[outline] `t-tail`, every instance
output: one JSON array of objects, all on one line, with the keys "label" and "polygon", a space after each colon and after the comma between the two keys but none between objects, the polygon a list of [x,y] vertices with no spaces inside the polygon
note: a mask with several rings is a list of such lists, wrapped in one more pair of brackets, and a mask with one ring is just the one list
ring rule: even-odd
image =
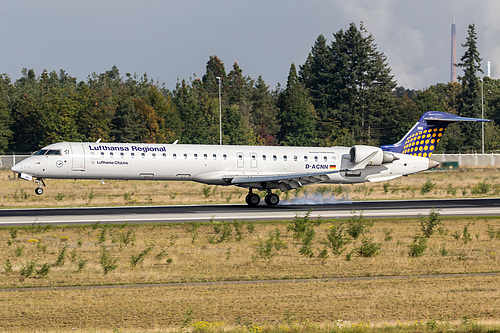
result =
[{"label": "t-tail", "polygon": [[448,125],[455,122],[467,121],[486,122],[491,120],[462,117],[445,112],[433,111],[428,111],[422,115],[416,124],[411,129],[398,143],[390,145],[386,145],[379,147],[384,151],[407,154],[417,156],[430,157],[443,135]]}]

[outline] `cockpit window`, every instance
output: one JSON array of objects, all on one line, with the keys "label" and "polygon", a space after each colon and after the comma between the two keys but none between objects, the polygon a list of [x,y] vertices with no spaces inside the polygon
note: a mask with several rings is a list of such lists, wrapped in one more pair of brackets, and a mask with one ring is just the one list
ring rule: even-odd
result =
[{"label": "cockpit window", "polygon": [[61,156],[61,150],[51,150],[43,149],[34,153],[34,155],[54,155]]},{"label": "cockpit window", "polygon": [[34,153],[33,155],[46,155],[44,154],[48,151],[44,149],[43,149],[41,150],[40,150]]}]

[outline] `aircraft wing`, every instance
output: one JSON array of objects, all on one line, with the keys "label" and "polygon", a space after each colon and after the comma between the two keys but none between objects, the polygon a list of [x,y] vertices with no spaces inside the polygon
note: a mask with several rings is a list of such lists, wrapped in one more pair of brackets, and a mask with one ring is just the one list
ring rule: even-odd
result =
[{"label": "aircraft wing", "polygon": [[298,188],[305,185],[322,182],[330,180],[329,174],[334,174],[346,170],[326,170],[318,172],[296,173],[265,175],[240,175],[224,177],[224,180],[231,185],[241,186],[245,187],[255,183],[260,185],[254,187],[265,187],[260,184],[264,183],[266,184],[270,183],[283,190],[288,190]]}]

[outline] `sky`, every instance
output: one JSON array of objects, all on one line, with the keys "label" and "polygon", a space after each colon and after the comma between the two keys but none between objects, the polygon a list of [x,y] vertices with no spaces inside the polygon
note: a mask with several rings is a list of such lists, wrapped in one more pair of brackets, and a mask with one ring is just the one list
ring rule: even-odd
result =
[{"label": "sky", "polygon": [[1,21],[0,73],[5,73],[15,80],[21,77],[22,68],[34,69],[38,77],[44,69],[58,72],[62,69],[79,80],[85,80],[93,73],[103,73],[116,64],[123,77],[127,72],[141,76],[146,72],[148,77],[165,85],[169,89],[174,89],[178,80],[204,76],[206,63],[211,55],[217,55],[223,62],[228,73],[236,61],[245,75],[255,79],[260,75],[273,90],[278,83],[285,87],[291,63],[302,66],[317,37],[322,33],[330,43],[335,32],[348,27],[349,23],[362,21],[374,38],[378,50],[386,55],[388,64],[398,85],[411,89],[423,89],[437,83],[445,83],[450,80],[451,38],[452,15],[456,16],[457,42],[457,60],[463,55],[468,25],[474,22],[485,73],[487,60],[491,61],[491,76],[497,79],[500,75],[500,0],[417,0],[254,0],[250,1],[232,0],[84,0],[0,0]]}]

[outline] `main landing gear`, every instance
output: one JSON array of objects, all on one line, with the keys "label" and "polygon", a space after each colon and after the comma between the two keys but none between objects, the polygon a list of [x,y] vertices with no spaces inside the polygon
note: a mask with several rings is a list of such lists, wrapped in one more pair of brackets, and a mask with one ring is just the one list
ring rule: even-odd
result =
[{"label": "main landing gear", "polygon": [[35,181],[36,185],[37,183],[37,188],[35,190],[35,194],[38,195],[42,195],[44,191],[42,187],[43,184],[44,188],[46,186],[42,178],[37,178]]},{"label": "main landing gear", "polygon": [[[251,188],[250,187],[249,192],[249,193],[246,197],[246,202],[249,206],[253,207],[257,206],[260,202],[260,196],[257,194],[253,193]],[[278,195],[273,193],[269,190],[268,189],[268,193],[265,198],[265,203],[269,206],[276,206],[279,202],[280,199]]]}]

